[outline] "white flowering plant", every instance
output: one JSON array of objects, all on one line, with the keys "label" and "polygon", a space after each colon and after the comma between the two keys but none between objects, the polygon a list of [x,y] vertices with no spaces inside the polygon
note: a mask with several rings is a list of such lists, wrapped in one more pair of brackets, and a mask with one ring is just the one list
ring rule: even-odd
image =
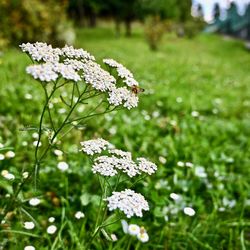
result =
[{"label": "white flowering plant", "polygon": [[[8,181],[13,181],[13,191],[8,194],[8,200],[5,207],[1,212],[1,220],[4,225],[10,216],[14,216],[16,207],[27,217],[19,227],[29,230],[41,230],[41,225],[31,214],[30,209],[44,206],[44,194],[39,193],[40,186],[44,186],[40,177],[41,173],[46,173],[46,157],[53,152],[58,158],[57,169],[65,175],[71,171],[69,164],[64,161],[64,153],[60,148],[73,128],[79,129],[91,118],[122,109],[131,109],[137,107],[139,100],[138,95],[142,90],[131,72],[121,64],[112,59],[103,59],[106,69],[99,64],[91,54],[82,49],[76,49],[71,46],[66,46],[62,48],[55,48],[45,43],[37,42],[20,45],[21,50],[29,56],[33,63],[26,68],[26,72],[39,83],[43,90],[44,96],[44,101],[38,125],[31,129],[37,131],[32,134],[34,150],[34,164],[28,172],[23,172],[21,177],[15,178],[15,175],[5,170],[0,174]],[[74,235],[78,240],[77,246],[81,249],[91,248],[95,238],[101,233],[108,241],[117,238],[108,232],[107,228],[125,217],[142,217],[144,212],[149,210],[149,204],[142,194],[136,192],[132,189],[136,183],[150,175],[155,173],[157,166],[146,158],[140,157],[133,157],[132,153],[117,149],[109,142],[100,138],[81,142],[80,150],[89,157],[92,173],[96,175],[99,182],[100,191],[94,195],[99,199],[96,217],[88,219],[94,224],[83,222],[78,235]],[[66,197],[59,197],[53,192],[47,192],[46,195],[56,207],[61,208],[62,218],[62,224],[60,228],[56,226],[54,217],[49,217],[45,237],[53,249],[57,249],[60,245],[56,237],[52,243],[49,235],[54,235],[58,232],[59,237],[68,237],[64,231],[66,227],[73,231],[73,224],[64,218],[70,210],[69,182],[65,176],[66,190]],[[24,198],[27,184],[33,186],[34,196],[28,199]],[[79,210],[74,217],[78,220],[84,220],[85,214]],[[35,238],[35,234],[20,231],[20,233]],[[11,158],[16,155],[11,150],[6,156]],[[25,205],[28,201],[30,208]],[[93,214],[89,213],[89,218]],[[84,196],[79,198],[83,200]]]}]

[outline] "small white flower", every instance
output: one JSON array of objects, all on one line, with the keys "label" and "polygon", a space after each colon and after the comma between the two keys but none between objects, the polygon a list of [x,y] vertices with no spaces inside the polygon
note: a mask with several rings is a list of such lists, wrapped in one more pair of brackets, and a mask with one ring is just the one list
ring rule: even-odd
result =
[{"label": "small white flower", "polygon": [[227,209],[224,207],[220,207],[219,206],[218,211],[223,212]]},{"label": "small white flower", "polygon": [[68,170],[69,166],[68,163],[64,162],[60,162],[57,164],[57,168],[63,172],[67,170]]},{"label": "small white flower", "polygon": [[135,216],[141,217],[143,216],[142,212],[143,210],[148,211],[149,207],[148,203],[145,199],[141,194],[137,193],[130,189],[125,189],[124,191],[118,192],[114,192],[113,191],[112,196],[108,197],[105,199],[108,203],[108,207],[110,211],[117,209],[119,209],[125,213],[127,217],[128,218],[132,218],[130,217],[137,215]]},{"label": "small white flower", "polygon": [[182,167],[186,166],[185,165],[185,163],[181,161],[178,161],[177,164],[177,166]]},{"label": "small white flower", "polygon": [[60,108],[58,111],[59,114],[63,114],[66,113],[67,110],[64,108]]},{"label": "small white flower", "polygon": [[2,154],[0,154],[0,160],[4,160],[5,158],[6,157]]},{"label": "small white flower", "polygon": [[28,172],[23,172],[22,176],[23,176],[24,179],[28,178],[29,174]]},{"label": "small white flower", "polygon": [[36,206],[40,204],[41,200],[37,198],[33,198],[29,200],[29,204],[32,206]]},{"label": "small white flower", "polygon": [[181,196],[175,193],[171,193],[170,195],[170,199],[171,198],[174,200],[178,200],[182,197]]},{"label": "small white flower", "polygon": [[32,221],[30,222],[24,222],[24,228],[28,230],[30,230],[34,229],[35,225]]},{"label": "small white flower", "polygon": [[85,217],[84,213],[80,211],[77,211],[75,214],[75,218],[79,220],[80,219]]},{"label": "small white flower", "polygon": [[198,166],[196,167],[195,168],[195,173],[194,174],[198,177],[202,178],[206,178],[207,176],[207,174],[204,167],[202,166]]},{"label": "small white flower", "polygon": [[57,227],[54,225],[50,225],[47,229],[47,233],[49,234],[53,234],[57,231]]},{"label": "small white flower", "polygon": [[184,210],[183,210],[186,215],[190,216],[194,216],[195,214],[195,210],[193,208],[189,207],[185,207]]},{"label": "small white flower", "polygon": [[187,162],[186,161],[185,166],[188,167],[192,168],[193,167],[193,163],[189,162]]},{"label": "small white flower", "polygon": [[35,247],[33,246],[25,246],[24,250],[35,250]]},{"label": "small white flower", "polygon": [[6,170],[2,170],[1,173],[1,174],[5,179],[10,180],[14,180],[15,178],[16,177],[12,174],[8,172],[10,171]]},{"label": "small white flower", "polygon": [[139,240],[143,243],[145,243],[149,241],[149,236],[146,231],[142,226],[140,229],[139,235],[138,233],[137,236],[138,240]]},{"label": "small white flower", "polygon": [[4,146],[1,142],[0,144],[0,148],[3,148]]},{"label": "small white flower", "polygon": [[40,140],[40,142],[36,140],[36,141],[33,142],[33,146],[38,147],[40,147],[42,144]]},{"label": "small white flower", "polygon": [[116,235],[115,234],[111,234],[110,236],[112,240],[113,241],[117,241],[118,239]]},{"label": "small white flower", "polygon": [[140,233],[140,227],[138,225],[134,224],[130,224],[128,227],[128,232],[130,235],[134,235],[135,236]]},{"label": "small white flower", "polygon": [[4,177],[9,173],[8,170],[2,170],[1,173],[2,176]]},{"label": "small white flower", "polygon": [[8,151],[5,153],[5,157],[8,158],[14,158],[15,157],[15,153],[12,151]]},{"label": "small white flower", "polygon": [[39,138],[39,134],[36,132],[32,134],[32,136],[34,139],[38,139]]},{"label": "small white flower", "polygon": [[183,101],[182,98],[183,97],[177,97],[176,100],[177,103],[181,103]]},{"label": "small white flower", "polygon": [[28,145],[28,142],[27,141],[23,141],[22,143],[22,147],[23,145],[24,147]]},{"label": "small white flower", "polygon": [[56,156],[62,156],[63,155],[63,151],[56,149],[55,148],[54,153]]},{"label": "small white flower", "polygon": [[199,112],[197,111],[192,111],[191,114],[193,117],[198,117],[199,116]]},{"label": "small white flower", "polygon": [[55,220],[55,218],[53,217],[49,217],[48,221],[51,223],[53,223]]},{"label": "small white flower", "polygon": [[166,164],[167,160],[165,157],[161,156],[159,156],[159,160],[162,164]]},{"label": "small white flower", "polygon": [[127,221],[123,220],[121,220],[122,228],[124,233],[127,234],[128,232],[128,225]]},{"label": "small white flower", "polygon": [[24,99],[30,100],[34,97],[29,93],[26,93],[24,97],[26,98]]}]

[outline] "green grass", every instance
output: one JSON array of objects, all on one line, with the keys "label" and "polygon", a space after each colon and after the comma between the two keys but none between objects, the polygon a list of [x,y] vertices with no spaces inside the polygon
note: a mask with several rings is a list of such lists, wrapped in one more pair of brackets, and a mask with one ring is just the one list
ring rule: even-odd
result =
[{"label": "green grass", "polygon": [[[41,226],[31,233],[44,237],[48,217],[53,216],[57,217],[58,229],[64,224],[61,234],[64,239],[64,247],[54,249],[79,249],[78,239],[75,235],[81,226],[81,222],[70,220],[75,211],[82,210],[85,214],[83,234],[87,232],[92,222],[89,218],[97,212],[93,209],[99,189],[89,170],[89,166],[77,151],[79,141],[97,136],[103,137],[122,149],[133,152],[137,156],[144,155],[158,164],[158,172],[136,186],[136,190],[143,193],[150,204],[151,210],[141,219],[129,220],[144,226],[149,233],[150,242],[140,245],[136,239],[132,239],[131,247],[127,248],[128,236],[123,235],[119,222],[108,230],[118,235],[118,243],[108,243],[103,237],[93,245],[93,249],[246,249],[250,248],[250,186],[249,182],[250,174],[249,166],[250,162],[250,73],[250,58],[242,43],[234,40],[226,40],[221,37],[203,34],[192,40],[180,39],[171,35],[165,36],[158,52],[151,52],[144,40],[142,30],[137,26],[131,38],[115,38],[112,28],[103,27],[95,29],[78,29],[76,45],[90,51],[100,63],[102,58],[113,58],[129,68],[145,91],[140,97],[141,101],[138,109],[123,111],[101,118],[90,120],[88,124],[84,124],[85,129],[75,132],[63,142],[62,147],[66,152],[66,160],[73,170],[68,176],[54,171],[57,161],[52,154],[46,159],[40,176],[39,191],[34,192],[31,184],[22,194],[24,200],[35,194],[43,195],[44,201],[41,210],[31,209],[30,213]],[[0,169],[11,169],[18,177],[18,171],[29,170],[32,164],[32,132],[19,130],[25,126],[37,126],[42,102],[41,87],[25,73],[25,68],[29,63],[27,57],[15,49],[9,49],[0,59],[0,142],[6,146],[13,147],[16,154],[14,160],[0,161]],[[22,249],[26,243],[37,245],[37,249],[50,249],[48,246],[54,239],[28,237],[17,234],[4,234],[0,234],[0,244],[11,249]],[[10,221],[8,230],[23,230],[21,224],[14,219],[20,212],[17,206],[14,217]],[[0,182],[1,206],[7,188],[11,189],[11,185],[1,177]],[[197,213],[192,217],[185,215],[182,210],[184,205],[193,207]],[[173,192],[182,195],[184,204],[178,204],[168,196]],[[206,179],[195,175],[195,170],[199,166],[203,166],[207,175]],[[62,200],[58,207],[50,199],[48,195],[49,190]],[[230,208],[223,204],[223,198],[236,201],[235,206]],[[193,163],[193,168],[176,166],[179,161]],[[25,93],[32,93],[33,100],[25,100]],[[200,112],[198,117],[191,116],[193,111]],[[63,197],[70,197],[70,202],[63,202]],[[23,141],[28,141],[28,146],[22,146]],[[167,159],[167,163],[162,164],[162,157]],[[15,243],[19,241],[19,248],[15,248]],[[68,247],[67,242],[73,242]]]}]

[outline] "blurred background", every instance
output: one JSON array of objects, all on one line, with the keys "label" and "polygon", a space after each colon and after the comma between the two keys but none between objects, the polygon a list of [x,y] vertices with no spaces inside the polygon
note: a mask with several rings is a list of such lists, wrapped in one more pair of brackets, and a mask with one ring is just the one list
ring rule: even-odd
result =
[{"label": "blurred background", "polygon": [[[76,211],[85,212],[86,231],[94,222],[90,220],[96,216],[97,193],[101,192],[97,181],[92,174],[90,164],[79,152],[79,142],[101,136],[123,150],[133,152],[134,157],[145,156],[158,165],[158,172],[136,185],[135,190],[144,194],[150,205],[150,211],[141,219],[132,219],[129,223],[136,223],[146,228],[150,238],[148,243],[141,245],[133,238],[130,249],[168,249],[179,250],[250,249],[250,126],[250,53],[250,0],[152,0],[0,0],[0,166],[0,170],[7,170],[17,178],[13,182],[0,175],[0,208],[4,206],[5,199],[25,171],[30,171],[34,160],[34,145],[38,136],[36,130],[43,102],[42,89],[24,70],[32,62],[18,47],[19,43],[41,41],[51,43],[55,46],[62,46],[66,43],[88,51],[100,62],[105,58],[112,58],[127,67],[145,90],[140,96],[138,109],[124,110],[93,119],[72,130],[57,146],[65,154],[59,159],[52,151],[41,168],[39,188],[35,193],[31,182],[23,193],[24,200],[36,196],[42,197],[44,203],[36,210],[29,211],[42,225],[47,225],[49,216],[54,216],[59,229],[63,201],[70,199],[67,217],[73,219]],[[27,236],[12,234],[0,242],[0,249],[24,249],[25,244],[34,244],[39,249],[52,249],[46,235],[45,226],[31,231],[43,237],[35,239]],[[59,97],[52,100],[51,111],[59,121],[63,120],[68,109]],[[75,234],[71,237],[72,228],[67,227],[62,231],[66,249],[78,249],[74,242]],[[23,230],[23,224],[13,216],[7,223],[10,229]],[[116,242],[110,243],[102,239],[96,243],[96,249],[114,249]],[[108,229],[117,235],[118,239],[126,239],[119,223]],[[57,167],[58,161],[66,161],[70,167],[68,172],[61,173]],[[66,85],[62,93],[63,98],[70,98],[71,85]],[[189,216],[182,211],[186,206],[194,208],[195,215]],[[86,110],[83,104],[73,114],[80,117]],[[25,214],[16,206],[15,213],[28,220]],[[75,232],[81,229],[81,222],[74,221]],[[14,151],[14,157],[10,157],[9,150]],[[176,194],[182,197],[175,201]],[[67,182],[70,187],[66,195]]]},{"label": "blurred background", "polygon": [[133,33],[133,24],[137,22],[141,24],[144,28],[146,40],[152,50],[157,49],[160,41],[165,33],[174,33],[179,37],[184,37],[192,38],[201,31],[210,32],[215,32],[247,40],[250,40],[250,7],[249,0],[240,0],[236,1],[224,0],[188,0],[184,1],[180,0],[107,0],[105,1],[99,0],[1,0],[0,5],[0,21],[1,25],[0,34],[0,49],[10,45],[17,45],[23,42],[45,41],[51,43],[59,45],[66,44],[74,44],[76,38],[75,28],[87,27],[94,28],[107,23],[113,26],[114,30],[114,35],[117,37],[124,35],[130,37]]}]

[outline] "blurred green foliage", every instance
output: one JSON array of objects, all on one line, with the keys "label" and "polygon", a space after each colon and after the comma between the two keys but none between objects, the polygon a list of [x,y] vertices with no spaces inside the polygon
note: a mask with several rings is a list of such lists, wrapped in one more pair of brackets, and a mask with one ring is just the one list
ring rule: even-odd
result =
[{"label": "blurred green foliage", "polygon": [[72,43],[74,40],[74,32],[71,25],[66,16],[67,0],[59,1],[61,0],[46,0],[42,1],[38,0],[0,0],[0,21],[1,25],[0,34],[0,47],[1,45],[1,38],[13,45],[17,45],[22,42],[45,41],[54,44]]},{"label": "blurred green foliage", "polygon": [[[142,245],[136,240],[124,234],[119,223],[109,228],[109,232],[117,234],[118,241],[113,243],[102,238],[94,243],[91,249],[178,249],[182,250],[219,249],[250,249],[250,198],[249,194],[250,134],[249,122],[250,118],[249,55],[239,41],[225,40],[220,37],[204,34],[193,39],[179,39],[171,33],[165,36],[158,51],[152,52],[144,41],[144,33],[142,27],[134,26],[134,34],[130,39],[123,37],[116,39],[111,28],[82,29],[77,32],[77,46],[82,47],[95,55],[99,63],[103,57],[113,58],[128,67],[146,91],[140,97],[140,108],[129,111],[125,110],[101,118],[89,120],[62,141],[59,149],[64,151],[63,160],[69,164],[71,170],[67,173],[62,173],[56,167],[58,159],[52,152],[43,164],[40,175],[39,191],[35,191],[31,183],[22,194],[23,206],[40,225],[32,231],[37,237],[8,232],[6,239],[1,238],[4,234],[0,234],[0,242],[4,249],[22,250],[26,244],[33,244],[39,250],[52,249],[51,245],[56,241],[56,249],[81,249],[79,245],[81,241],[77,236],[88,232],[93,222],[89,219],[98,213],[95,209],[100,188],[96,179],[90,169],[90,162],[79,153],[79,141],[101,136],[122,149],[131,151],[136,156],[145,156],[157,163],[159,168],[156,174],[151,176],[136,186],[136,191],[142,192],[150,203],[150,211],[141,219],[131,218],[130,222],[145,226],[150,238],[148,243]],[[38,83],[25,74],[25,67],[30,63],[27,56],[12,48],[1,57],[0,78],[0,142],[15,151],[17,157],[0,162],[1,169],[7,169],[21,179],[21,171],[30,171],[34,150],[32,134],[38,123],[38,115],[42,109],[41,90]],[[17,208],[11,215],[5,227],[23,230],[23,220],[29,220],[29,216]],[[173,192],[181,195],[186,205],[192,206],[197,213],[192,218],[184,214],[181,206],[168,196]],[[0,204],[4,204],[6,192],[12,192],[12,183],[0,176]],[[46,228],[49,216],[55,216],[58,229],[57,237],[46,235]],[[34,208],[28,207],[27,200],[36,195],[42,198],[41,206]],[[79,210],[85,212],[85,218],[81,221],[74,219],[74,213]],[[192,163],[194,168],[177,166],[179,161]],[[196,176],[200,166],[204,168],[203,177]],[[23,217],[22,221],[14,220],[20,213]],[[63,108],[63,102],[56,102],[56,107]],[[58,118],[63,120],[63,114],[58,114]],[[76,111],[81,114],[81,110]]]}]

